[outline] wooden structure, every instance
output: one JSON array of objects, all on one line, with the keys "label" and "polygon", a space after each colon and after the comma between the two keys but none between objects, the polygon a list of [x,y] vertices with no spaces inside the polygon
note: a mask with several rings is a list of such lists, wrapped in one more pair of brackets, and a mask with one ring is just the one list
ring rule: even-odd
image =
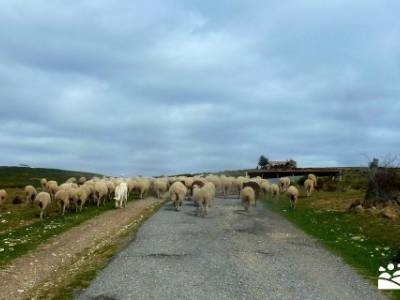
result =
[{"label": "wooden structure", "polygon": [[296,168],[294,169],[266,169],[250,170],[247,172],[250,177],[254,177],[259,176],[263,178],[277,178],[287,176],[302,176],[307,175],[311,173],[317,176],[340,176],[341,172],[340,168]]}]

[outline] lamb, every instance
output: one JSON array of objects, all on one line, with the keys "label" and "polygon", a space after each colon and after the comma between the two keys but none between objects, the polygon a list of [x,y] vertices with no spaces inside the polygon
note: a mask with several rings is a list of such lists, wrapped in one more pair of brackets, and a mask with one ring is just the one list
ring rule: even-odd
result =
[{"label": "lamb", "polygon": [[174,204],[176,211],[180,211],[179,210],[182,205],[184,199],[185,199],[187,191],[187,189],[184,184],[178,181],[171,185],[169,192],[170,197]]},{"label": "lamb", "polygon": [[290,178],[288,177],[283,177],[279,179],[279,186],[281,190],[282,191],[286,191],[288,188],[290,184]]},{"label": "lamb", "polygon": [[206,184],[200,188],[196,186],[193,189],[193,198],[198,207],[196,214],[201,216],[204,218],[208,213],[208,208],[212,206],[213,199],[215,195],[215,187],[212,183],[208,183]]},{"label": "lamb", "polygon": [[0,192],[0,206],[3,206],[7,199],[8,195],[6,191],[7,190],[1,189]]},{"label": "lamb", "polygon": [[314,183],[314,188],[315,188],[319,187],[317,185],[317,177],[313,174],[309,174],[308,177],[308,179],[311,179]]},{"label": "lamb", "polygon": [[108,192],[108,188],[105,182],[101,181],[97,181],[99,182],[95,182],[94,187],[94,198],[96,202],[97,206],[99,206],[101,202],[101,200],[103,200],[103,204],[105,204]]},{"label": "lamb", "polygon": [[250,210],[249,209],[249,207],[253,202],[255,205],[255,192],[253,188],[249,186],[247,186],[243,188],[240,193],[240,197],[243,205],[246,211]]},{"label": "lamb", "polygon": [[25,186],[24,190],[26,198],[26,202],[29,203],[33,204],[33,202],[37,194],[36,188],[31,185],[26,185],[28,186]]},{"label": "lamb", "polygon": [[294,186],[290,186],[287,190],[286,192],[288,197],[289,197],[291,204],[291,206],[294,210],[295,206],[296,202],[297,202],[299,193],[298,189]]},{"label": "lamb", "polygon": [[161,194],[167,191],[168,185],[166,180],[162,179],[155,179],[153,182],[153,189],[155,192],[157,196],[157,198],[160,198]]},{"label": "lamb", "polygon": [[[68,207],[70,203],[70,193],[68,190],[64,189],[61,189],[56,193],[54,198],[60,209],[60,212],[63,216],[65,213],[65,211]],[[72,196],[73,198],[73,195]]]},{"label": "lamb", "polygon": [[310,197],[314,189],[314,181],[311,179],[306,179],[304,182],[304,189],[305,187],[307,197]]},{"label": "lamb", "polygon": [[128,186],[126,182],[121,182],[115,189],[115,196],[114,196],[116,208],[119,208],[126,207],[128,196]]},{"label": "lamb", "polygon": [[41,192],[37,194],[35,199],[35,203],[37,203],[41,210],[40,215],[40,219],[43,219],[43,215],[44,217],[46,214],[46,209],[51,202],[51,197],[49,193],[47,192]]},{"label": "lamb", "polygon": [[278,196],[280,192],[279,187],[277,184],[271,184],[270,189],[270,191],[273,197],[274,197]]}]

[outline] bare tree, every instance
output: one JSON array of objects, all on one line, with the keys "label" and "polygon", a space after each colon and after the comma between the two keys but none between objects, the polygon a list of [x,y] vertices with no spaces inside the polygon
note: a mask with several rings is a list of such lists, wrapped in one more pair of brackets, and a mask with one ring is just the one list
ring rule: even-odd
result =
[{"label": "bare tree", "polygon": [[400,204],[399,201],[400,183],[399,160],[398,156],[387,155],[383,160],[382,165],[379,164],[379,160],[375,158],[369,163],[368,178],[368,188],[363,203],[364,208],[378,205],[383,205],[383,206],[395,204]]}]

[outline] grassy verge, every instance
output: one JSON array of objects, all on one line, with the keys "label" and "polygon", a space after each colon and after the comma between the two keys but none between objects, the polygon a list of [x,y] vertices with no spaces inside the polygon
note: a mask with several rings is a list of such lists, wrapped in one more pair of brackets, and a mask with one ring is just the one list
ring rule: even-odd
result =
[{"label": "grassy verge", "polygon": [[74,293],[87,287],[96,276],[99,270],[100,270],[106,266],[110,258],[112,257],[132,240],[135,234],[143,222],[145,221],[159,209],[167,201],[161,201],[156,205],[146,209],[140,217],[131,221],[119,234],[115,235],[111,241],[107,242],[104,246],[100,247],[91,253],[82,254],[80,261],[83,264],[78,263],[70,267],[62,272],[62,276],[57,281],[53,281],[53,286],[43,286],[38,288],[35,292],[35,299],[50,299],[65,300],[74,298]]},{"label": "grassy verge", "polygon": [[[385,219],[372,211],[352,212],[347,212],[346,209],[354,199],[363,198],[364,192],[360,190],[351,190],[344,192],[315,192],[311,198],[301,197],[295,210],[290,209],[290,205],[286,196],[281,196],[275,199],[268,196],[265,202],[268,208],[280,214],[307,233],[319,239],[327,248],[343,258],[345,262],[353,266],[376,286],[379,273],[378,270],[379,266],[386,266],[395,256],[400,247],[400,222],[396,220]],[[394,299],[400,299],[400,291],[391,291],[386,294]]]},{"label": "grassy verge", "polygon": [[[11,210],[7,212],[7,207],[0,215],[0,223],[2,222],[0,237],[0,266],[4,265],[16,258],[34,249],[47,240],[73,227],[78,225],[91,218],[113,208],[115,203],[109,202],[106,205],[98,207],[94,205],[87,205],[81,213],[68,212],[62,217],[55,206],[50,211],[50,216],[42,220],[36,218],[32,218],[37,212],[38,208],[23,204],[16,206]],[[18,220],[23,223],[19,224]]]}]

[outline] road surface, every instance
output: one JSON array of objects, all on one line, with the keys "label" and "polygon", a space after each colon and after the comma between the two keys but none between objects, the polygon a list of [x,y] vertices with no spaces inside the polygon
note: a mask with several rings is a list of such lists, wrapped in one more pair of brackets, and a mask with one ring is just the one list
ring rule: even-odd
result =
[{"label": "road surface", "polygon": [[142,226],[134,240],[109,263],[88,288],[75,297],[80,300],[109,299],[284,299],[350,299],[387,299],[370,283],[363,279],[351,268],[343,264],[340,259],[327,251],[314,239],[308,236],[281,217],[259,206],[248,213],[243,211],[238,198],[217,198],[207,217],[203,219],[194,215],[195,208],[191,202],[186,201],[181,212],[173,211],[171,204],[165,206]]}]

